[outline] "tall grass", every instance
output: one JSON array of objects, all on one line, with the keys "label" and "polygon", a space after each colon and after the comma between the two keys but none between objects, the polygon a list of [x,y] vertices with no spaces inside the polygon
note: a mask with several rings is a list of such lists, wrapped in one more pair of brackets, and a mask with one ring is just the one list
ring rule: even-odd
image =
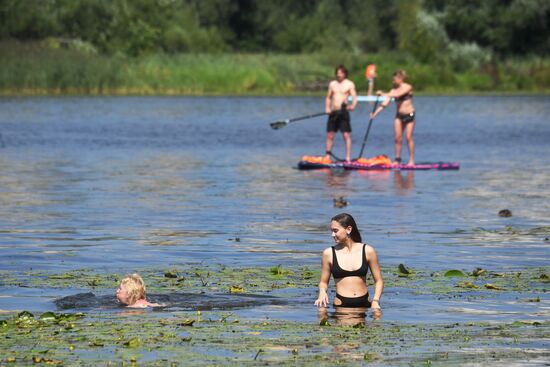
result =
[{"label": "tall grass", "polygon": [[499,61],[456,72],[450,63],[426,64],[418,63],[409,55],[393,53],[365,55],[357,54],[305,54],[299,55],[277,54],[181,54],[175,55],[155,54],[133,58],[117,55],[109,56],[58,47],[47,46],[45,42],[21,43],[14,41],[1,41],[0,46],[0,95],[65,94],[132,94],[245,95],[249,94],[270,95],[324,93],[328,79],[332,77],[335,64],[345,63],[350,70],[350,78],[356,82],[361,90],[365,87],[364,68],[369,63],[376,63],[378,67],[377,88],[386,89],[390,87],[391,73],[397,69],[406,69],[417,91],[428,93],[517,92],[550,92],[550,59],[538,58]]}]

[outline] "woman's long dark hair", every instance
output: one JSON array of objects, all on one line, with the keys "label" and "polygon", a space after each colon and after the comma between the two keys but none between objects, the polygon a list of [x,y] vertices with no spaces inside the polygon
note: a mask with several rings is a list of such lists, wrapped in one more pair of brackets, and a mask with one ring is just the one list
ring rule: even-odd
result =
[{"label": "woman's long dark hair", "polygon": [[335,216],[331,219],[331,221],[335,221],[339,223],[343,228],[351,227],[352,229],[351,234],[350,232],[350,237],[353,241],[358,243],[362,243],[362,238],[356,223],[353,217],[349,214],[345,213],[342,213]]}]

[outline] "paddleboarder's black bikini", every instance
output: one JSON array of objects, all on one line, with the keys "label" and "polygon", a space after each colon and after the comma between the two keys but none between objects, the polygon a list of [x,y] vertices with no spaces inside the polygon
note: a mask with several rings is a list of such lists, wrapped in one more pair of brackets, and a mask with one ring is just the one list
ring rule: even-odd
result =
[{"label": "paddleboarder's black bikini", "polygon": [[[367,245],[363,244],[362,257],[362,266],[358,269],[353,271],[349,271],[341,268],[338,262],[335,248],[336,247],[332,246],[333,262],[331,272],[334,279],[337,280],[348,277],[357,277],[366,278],[368,271],[368,263],[367,265],[365,250],[366,246]],[[336,296],[341,302],[340,307],[370,307],[371,305],[369,298],[369,294],[368,291],[365,295],[358,297],[346,297],[342,296],[337,293]]]},{"label": "paddleboarder's black bikini", "polygon": [[[405,114],[396,113],[396,118],[402,121],[403,124],[406,124],[410,122],[414,122],[415,120],[415,111],[412,111],[412,112]],[[406,100],[412,99],[413,98],[413,94],[414,93],[410,92],[408,93],[394,99],[396,103],[400,103]]]},{"label": "paddleboarder's black bikini", "polygon": [[408,93],[394,99],[398,103],[402,102],[406,100],[414,98],[413,97],[413,93],[411,92]]},{"label": "paddleboarder's black bikini", "polygon": [[405,124],[416,121],[415,120],[415,111],[412,112],[407,114],[396,114],[396,118],[400,120],[404,124]]}]

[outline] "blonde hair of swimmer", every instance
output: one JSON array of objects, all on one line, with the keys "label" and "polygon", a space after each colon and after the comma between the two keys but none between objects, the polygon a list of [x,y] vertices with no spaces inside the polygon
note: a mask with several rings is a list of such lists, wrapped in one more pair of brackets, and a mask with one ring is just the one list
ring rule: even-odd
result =
[{"label": "blonde hair of swimmer", "polygon": [[119,286],[116,291],[116,296],[119,302],[129,307],[140,308],[162,306],[159,304],[151,303],[146,300],[146,289],[145,284],[140,275],[134,273],[126,276],[121,280]]}]

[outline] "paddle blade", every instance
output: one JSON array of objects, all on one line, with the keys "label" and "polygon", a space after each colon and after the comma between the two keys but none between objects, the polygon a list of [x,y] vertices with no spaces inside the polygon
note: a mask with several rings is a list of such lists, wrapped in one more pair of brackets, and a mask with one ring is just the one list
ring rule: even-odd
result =
[{"label": "paddle blade", "polygon": [[280,121],[272,122],[270,125],[272,129],[279,129],[285,127],[290,122],[287,120],[282,120]]},{"label": "paddle blade", "polygon": [[366,79],[372,79],[376,78],[376,65],[374,64],[370,64],[366,67],[365,74]]}]

